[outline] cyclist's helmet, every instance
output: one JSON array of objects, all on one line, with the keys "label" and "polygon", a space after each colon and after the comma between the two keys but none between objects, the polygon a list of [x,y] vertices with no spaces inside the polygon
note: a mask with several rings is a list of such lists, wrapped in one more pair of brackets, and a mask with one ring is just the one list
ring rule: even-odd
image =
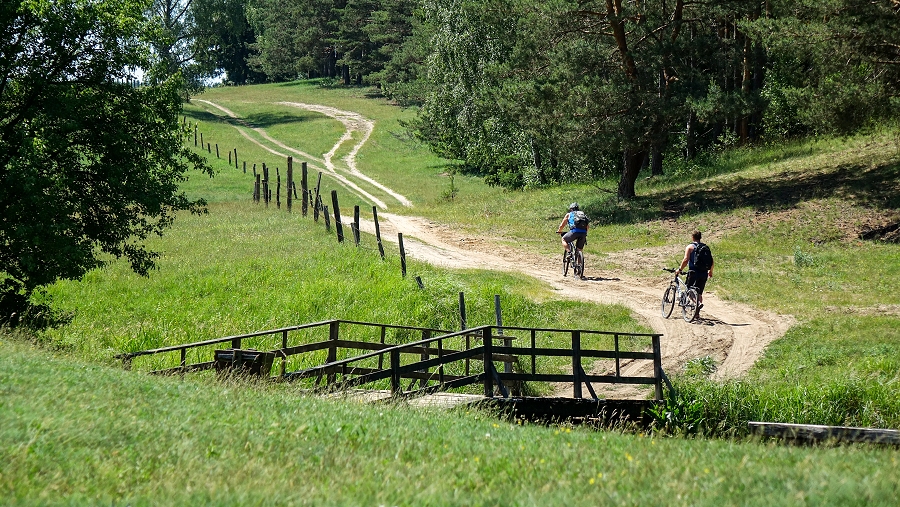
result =
[{"label": "cyclist's helmet", "polygon": [[574,202],[570,204],[568,208],[569,211],[575,211],[579,210],[579,204],[576,202]]}]

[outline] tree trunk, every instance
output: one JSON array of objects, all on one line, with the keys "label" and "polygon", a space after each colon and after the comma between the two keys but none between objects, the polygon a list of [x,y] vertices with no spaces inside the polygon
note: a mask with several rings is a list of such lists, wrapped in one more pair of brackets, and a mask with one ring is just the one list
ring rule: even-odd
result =
[{"label": "tree trunk", "polygon": [[643,147],[638,148],[629,148],[625,150],[624,157],[623,170],[620,177],[617,195],[619,199],[625,199],[635,197],[635,183],[641,168],[643,162],[647,155],[647,150]]},{"label": "tree trunk", "polygon": [[651,149],[651,161],[650,165],[651,169],[651,176],[663,176],[663,153],[661,144],[654,144]]}]

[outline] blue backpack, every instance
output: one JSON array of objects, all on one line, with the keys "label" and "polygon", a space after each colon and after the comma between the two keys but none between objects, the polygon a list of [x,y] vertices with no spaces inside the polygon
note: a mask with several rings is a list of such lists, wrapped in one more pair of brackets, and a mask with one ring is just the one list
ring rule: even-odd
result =
[{"label": "blue backpack", "polygon": [[589,219],[583,211],[578,210],[573,212],[570,218],[570,223],[574,225],[574,228],[581,229],[586,229],[589,223]]}]

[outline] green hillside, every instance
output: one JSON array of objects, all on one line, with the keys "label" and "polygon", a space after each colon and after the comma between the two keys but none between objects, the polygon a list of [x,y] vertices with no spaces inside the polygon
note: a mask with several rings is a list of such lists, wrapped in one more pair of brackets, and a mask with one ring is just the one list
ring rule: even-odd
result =
[{"label": "green hillside", "polygon": [[[168,233],[150,244],[160,255],[159,270],[142,279],[119,261],[76,282],[59,282],[48,290],[53,306],[71,320],[32,337],[0,331],[0,463],[0,500],[10,505],[250,505],[408,505],[729,504],[812,505],[893,505],[899,493],[897,450],[857,446],[796,448],[742,439],[667,438],[687,434],[744,436],[748,419],[900,428],[900,249],[895,228],[900,219],[900,138],[894,130],[713,153],[693,162],[670,161],[664,177],[639,177],[636,199],[616,200],[615,177],[583,184],[512,191],[492,187],[427,152],[401,126],[415,115],[357,88],[332,89],[304,82],[210,89],[185,106],[185,123],[201,132],[217,177],[194,175],[184,186],[191,196],[208,200],[209,214],[180,216]],[[720,383],[707,380],[712,366],[699,357],[683,372],[669,372],[680,395],[669,398],[669,431],[651,436],[511,424],[481,413],[441,413],[313,399],[288,387],[223,385],[206,378],[160,379],[121,371],[111,357],[117,353],[334,318],[458,328],[457,293],[467,294],[469,325],[493,322],[493,295],[502,295],[505,324],[648,332],[627,308],[561,300],[543,283],[520,274],[446,270],[413,261],[403,279],[395,251],[382,261],[367,235],[358,249],[298,212],[251,202],[254,164],[286,175],[285,149],[267,140],[260,131],[310,155],[309,163],[316,166],[345,130],[338,119],[287,103],[323,105],[359,114],[376,125],[355,159],[360,171],[413,203],[408,208],[380,186],[361,181],[357,188],[386,202],[382,212],[422,216],[473,235],[495,237],[499,247],[550,255],[559,250],[555,228],[568,203],[577,200],[593,219],[589,249],[596,269],[650,279],[659,276],[659,266],[626,261],[633,250],[684,245],[692,228],[702,229],[716,253],[715,291],[721,298],[796,317],[798,323],[773,345],[745,378]],[[325,173],[321,192],[339,191],[342,210],[372,207],[367,199]],[[360,132],[331,157],[339,174],[349,175],[345,160]],[[421,276],[426,290],[419,289],[411,276]],[[236,149],[239,167],[227,163]]]}]

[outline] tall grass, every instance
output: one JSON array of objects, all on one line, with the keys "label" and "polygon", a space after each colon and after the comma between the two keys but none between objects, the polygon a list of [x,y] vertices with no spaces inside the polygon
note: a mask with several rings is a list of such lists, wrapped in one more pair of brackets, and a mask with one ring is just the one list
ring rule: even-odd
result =
[{"label": "tall grass", "polygon": [[834,314],[814,319],[790,330],[785,337],[772,344],[758,364],[746,378],[718,383],[708,381],[702,373],[685,371],[675,377],[676,392],[667,399],[666,413],[659,413],[660,423],[677,432],[697,432],[708,436],[719,435],[746,435],[748,421],[767,421],[886,428],[900,428],[900,402],[897,395],[900,382],[900,351],[894,346],[900,338],[900,318],[885,316],[866,318]]}]

